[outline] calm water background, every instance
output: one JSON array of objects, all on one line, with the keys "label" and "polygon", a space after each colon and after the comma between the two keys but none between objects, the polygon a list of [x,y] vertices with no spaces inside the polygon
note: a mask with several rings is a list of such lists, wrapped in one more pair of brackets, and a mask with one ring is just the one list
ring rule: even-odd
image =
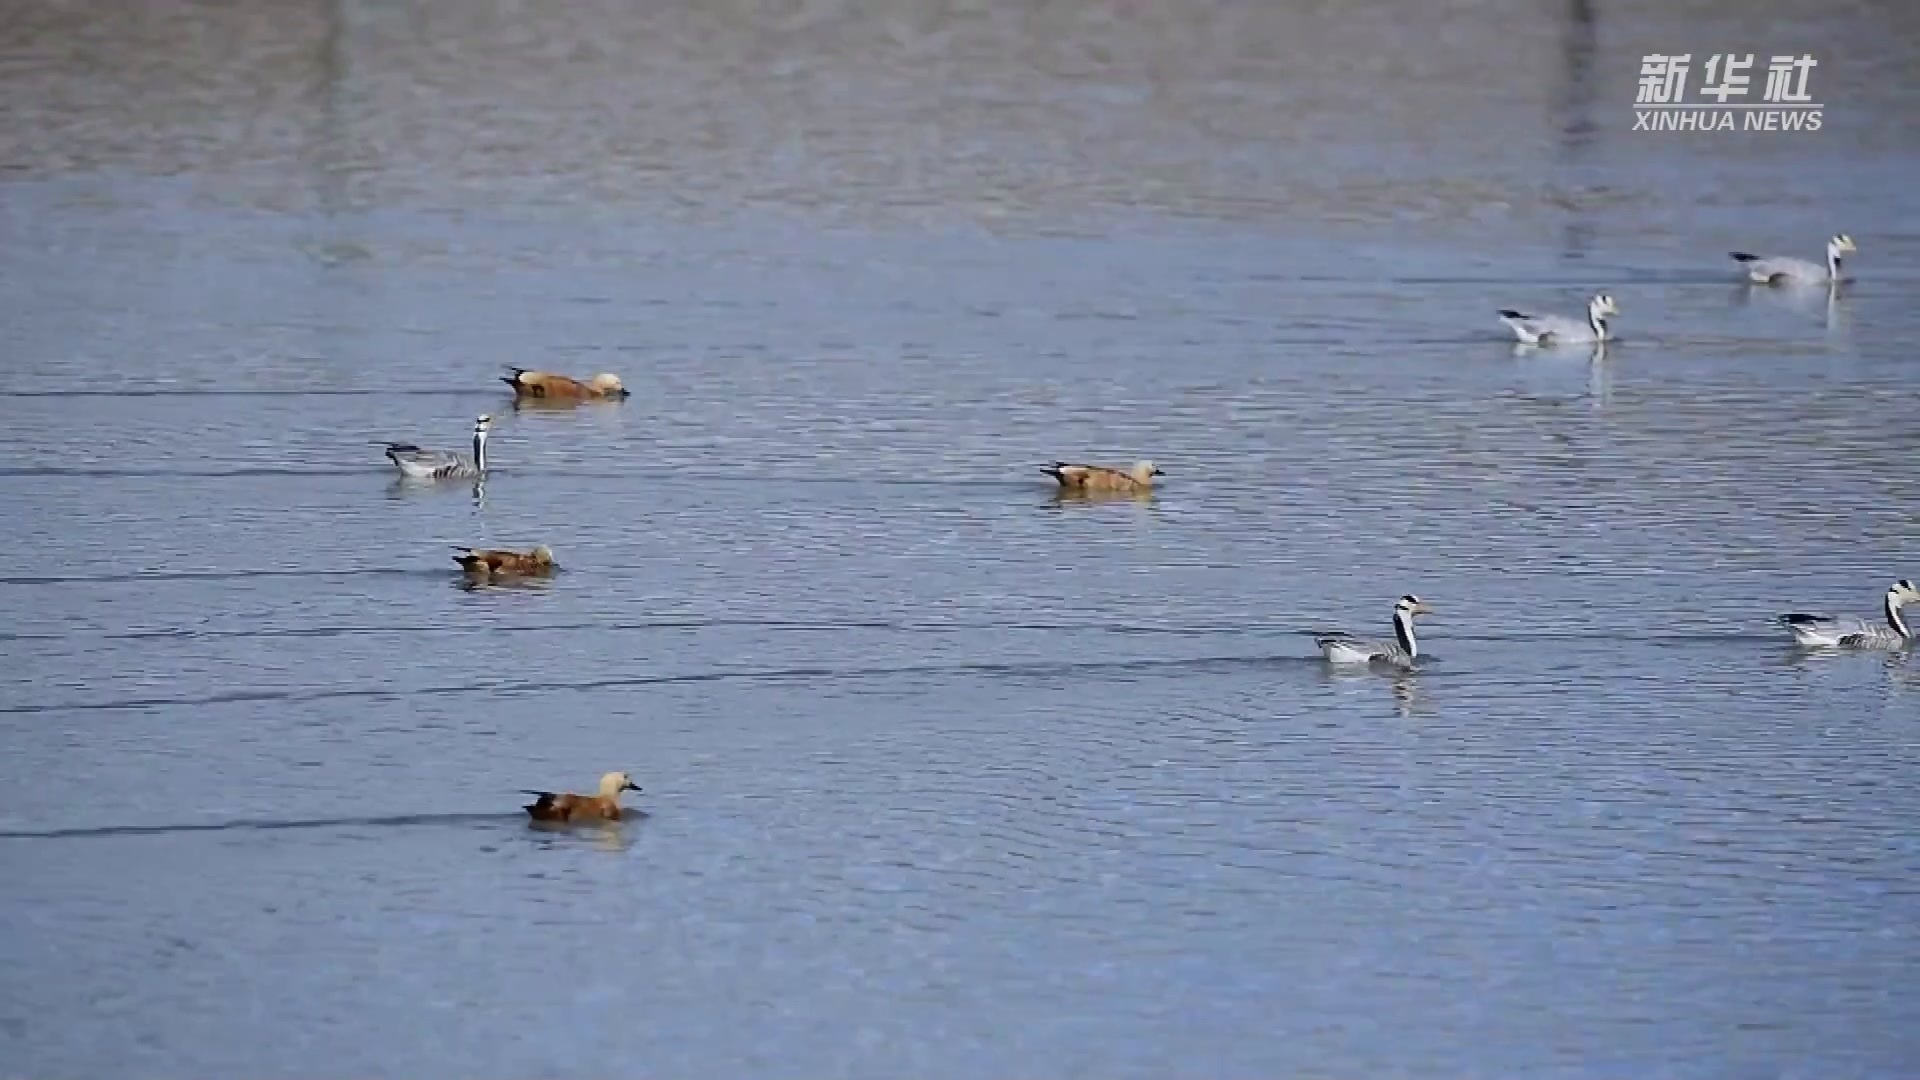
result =
[{"label": "calm water background", "polygon": [[[1917,574],[1920,22],[1907,4],[1108,3],[112,3],[8,2],[0,26],[0,472],[0,740],[0,1073],[8,1076],[1893,1077],[1920,1073],[1920,661],[1796,656],[1767,620],[1788,607],[1871,613],[1891,578]],[[1632,134],[1642,52],[1815,52],[1819,135]],[[1384,632],[1391,599],[1410,590],[1437,606],[1416,675],[1333,674],[1300,631],[1333,625]],[[607,767],[632,770],[652,818],[581,836],[530,832],[517,788],[587,786]],[[1578,309],[1596,287],[1619,296],[1624,340],[1606,353],[1515,357],[1494,308]],[[1858,285],[1833,302],[1738,287],[1728,247],[1815,257],[1834,230],[1859,239]],[[499,416],[486,487],[397,488],[377,444],[461,445],[476,413]],[[1059,503],[1033,467],[1055,457],[1160,461],[1166,488],[1150,501]],[[514,413],[493,378],[503,363],[625,375],[625,405]],[[548,542],[568,569],[547,588],[458,590],[446,545]]]}]

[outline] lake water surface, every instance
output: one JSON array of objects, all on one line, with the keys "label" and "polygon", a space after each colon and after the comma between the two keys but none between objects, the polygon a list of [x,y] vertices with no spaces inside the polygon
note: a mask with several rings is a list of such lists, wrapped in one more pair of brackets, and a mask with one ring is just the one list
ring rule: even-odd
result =
[{"label": "lake water surface", "polygon": [[[1892,579],[1920,575],[1919,25],[1900,5],[1107,3],[275,3],[148,5],[19,3],[0,26],[0,312],[8,387],[0,418],[0,1075],[204,1077],[1908,1077],[1920,1072],[1920,660],[1797,654],[1771,617],[1805,607],[1871,616]],[[1818,135],[1633,134],[1631,104],[1643,52],[1814,52]],[[1313,629],[1376,631],[1405,591],[1433,604],[1415,674],[1337,673],[1317,659]],[[560,835],[527,828],[519,788],[583,789],[614,767],[632,772],[647,819]],[[1833,297],[1744,288],[1729,248],[1815,257],[1833,231],[1858,239],[1857,284]],[[1496,308],[1577,311],[1600,288],[1624,309],[1612,348],[1516,356]],[[486,485],[399,486],[379,444],[461,445],[479,412],[497,417]],[[495,378],[504,364],[624,375],[625,404],[516,412]],[[1126,463],[1148,456],[1168,474],[1149,500],[1060,501],[1035,466],[1059,457]],[[566,569],[545,588],[458,589],[448,546],[546,543]]]}]

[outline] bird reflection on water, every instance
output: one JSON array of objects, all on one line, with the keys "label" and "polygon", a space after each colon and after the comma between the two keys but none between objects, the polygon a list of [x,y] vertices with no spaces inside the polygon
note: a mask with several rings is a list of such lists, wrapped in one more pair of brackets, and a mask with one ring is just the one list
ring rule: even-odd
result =
[{"label": "bird reflection on water", "polygon": [[[1383,679],[1388,683],[1396,714],[1400,719],[1411,719],[1428,711],[1429,696],[1421,684],[1420,668],[1406,669],[1381,664],[1369,666],[1322,665],[1322,678],[1329,684],[1340,688],[1343,693],[1358,695],[1375,693],[1370,688]],[[1430,657],[1422,660],[1422,667],[1432,663]]]},{"label": "bird reflection on water", "polygon": [[1049,494],[1041,505],[1045,509],[1059,510],[1071,506],[1080,506],[1129,503],[1143,507],[1154,507],[1159,493],[1152,491],[1139,492],[1101,491],[1091,491],[1067,489],[1061,489]]},{"label": "bird reflection on water", "polygon": [[[443,496],[462,490],[458,485],[422,483],[402,477],[393,480],[387,485],[386,495],[389,499],[397,501],[410,498]],[[474,508],[484,508],[486,496],[486,483],[484,479],[474,482],[466,491]]]},{"label": "bird reflection on water", "polygon": [[542,847],[577,846],[583,844],[604,852],[617,853],[631,849],[637,840],[639,829],[646,815],[630,811],[628,818],[617,821],[602,821],[575,823],[532,820],[527,822],[527,829]]}]

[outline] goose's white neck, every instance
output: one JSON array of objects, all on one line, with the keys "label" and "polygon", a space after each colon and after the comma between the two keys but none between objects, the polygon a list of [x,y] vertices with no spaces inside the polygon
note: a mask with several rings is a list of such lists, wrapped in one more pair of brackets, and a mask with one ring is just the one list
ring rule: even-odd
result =
[{"label": "goose's white neck", "polygon": [[1904,619],[1902,609],[1903,605],[1901,599],[1895,594],[1890,592],[1886,598],[1885,609],[1887,620],[1892,630],[1904,639],[1911,639],[1913,635]]},{"label": "goose's white neck", "polygon": [[1607,341],[1608,334],[1605,316],[1603,316],[1597,303],[1590,303],[1588,311],[1589,324],[1593,331],[1597,341]]},{"label": "goose's white neck", "polygon": [[1836,245],[1829,244],[1827,251],[1828,256],[1829,276],[1830,281],[1836,282],[1840,279],[1842,266],[1842,257],[1840,249]]},{"label": "goose's white neck", "polygon": [[1413,615],[1397,608],[1393,616],[1395,634],[1399,644],[1406,652],[1410,659],[1418,656],[1418,649],[1413,624]]},{"label": "goose's white neck", "polygon": [[475,429],[473,443],[475,467],[483,472],[487,467],[486,456],[486,449],[487,433],[485,429]]}]

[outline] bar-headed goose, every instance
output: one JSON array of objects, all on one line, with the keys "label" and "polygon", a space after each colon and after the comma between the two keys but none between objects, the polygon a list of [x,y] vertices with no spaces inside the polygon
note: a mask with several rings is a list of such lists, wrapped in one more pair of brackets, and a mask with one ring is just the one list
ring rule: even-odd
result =
[{"label": "bar-headed goose", "polygon": [[1407,594],[1398,599],[1393,610],[1392,622],[1395,636],[1393,641],[1371,640],[1340,632],[1328,633],[1316,637],[1315,642],[1328,662],[1347,665],[1381,663],[1410,668],[1419,655],[1414,626],[1415,615],[1431,613],[1431,609],[1415,595]]},{"label": "bar-headed goose", "polygon": [[1729,252],[1730,257],[1740,264],[1749,283],[1775,285],[1785,284],[1814,285],[1832,284],[1841,281],[1843,256],[1856,252],[1857,248],[1849,235],[1843,233],[1832,236],[1827,245],[1827,261],[1825,266],[1805,260],[1788,257],[1762,256],[1741,252]]},{"label": "bar-headed goose", "polygon": [[483,478],[487,469],[486,445],[491,419],[490,415],[481,415],[476,420],[473,432],[472,457],[448,451],[428,450],[407,442],[387,444],[385,454],[406,478],[432,480]]},{"label": "bar-headed goose", "polygon": [[1511,309],[1502,309],[1498,315],[1511,329],[1522,344],[1544,346],[1574,343],[1602,342],[1609,339],[1608,317],[1619,314],[1619,309],[1612,295],[1603,292],[1595,295],[1588,304],[1585,321],[1562,316],[1531,314]]},{"label": "bar-headed goose", "polygon": [[1915,635],[1903,616],[1903,607],[1920,602],[1920,591],[1909,579],[1901,579],[1893,584],[1885,594],[1883,612],[1886,626],[1874,625],[1863,619],[1819,614],[1789,613],[1779,617],[1792,634],[1797,644],[1812,647],[1891,649],[1903,648],[1913,642]]}]

